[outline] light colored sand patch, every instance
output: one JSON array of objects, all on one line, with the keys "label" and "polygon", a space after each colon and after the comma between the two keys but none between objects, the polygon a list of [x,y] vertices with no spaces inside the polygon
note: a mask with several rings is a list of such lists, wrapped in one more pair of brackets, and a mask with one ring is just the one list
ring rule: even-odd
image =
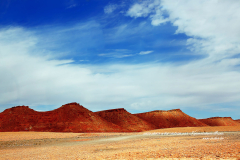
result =
[{"label": "light colored sand patch", "polygon": [[66,138],[78,136],[82,134],[83,133],[64,133],[48,132],[0,132],[0,141],[5,141],[22,140],[38,139],[55,138]]},{"label": "light colored sand patch", "polygon": [[183,127],[169,128],[159,129],[148,131],[144,131],[147,132],[153,132],[162,133],[167,132],[172,133],[177,132],[181,133],[188,132],[213,132],[220,131],[218,132],[229,131],[240,131],[240,126],[211,126],[207,127]]}]

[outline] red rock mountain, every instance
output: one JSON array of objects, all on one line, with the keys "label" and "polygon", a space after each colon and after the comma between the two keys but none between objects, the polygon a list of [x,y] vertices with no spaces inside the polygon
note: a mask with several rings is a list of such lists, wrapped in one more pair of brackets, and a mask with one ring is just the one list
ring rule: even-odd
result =
[{"label": "red rock mountain", "polygon": [[232,119],[231,117],[213,117],[205,119],[200,119],[198,120],[210,126],[237,126],[239,125],[240,127],[240,124]]},{"label": "red rock mountain", "polygon": [[240,119],[238,119],[234,121],[236,121],[236,122],[240,123]]},{"label": "red rock mountain", "polygon": [[215,117],[206,119],[202,119],[198,120],[185,114],[179,109],[172,110],[166,111],[159,110],[150,112],[134,114],[129,113],[124,108],[101,111],[97,112],[93,112],[85,108],[77,103],[70,103],[51,111],[41,112],[36,111],[32,109],[27,106],[20,106],[14,107],[7,109],[0,113],[0,132],[15,131],[34,131],[57,132],[134,132],[143,131],[164,128],[179,127],[183,127],[214,126],[240,126],[240,120],[234,120],[230,117]]},{"label": "red rock mountain", "polygon": [[207,125],[188,115],[184,113],[179,109],[175,109],[173,110],[165,111],[161,110],[158,110],[144,113],[134,114],[137,116],[153,124],[159,128],[163,128],[182,127],[194,127],[203,126],[207,126]]},{"label": "red rock mountain", "polygon": [[154,125],[132,114],[128,112],[123,108],[119,108],[119,109],[106,110],[104,111],[94,112],[96,113],[101,117],[105,119],[109,122],[111,122],[117,125],[118,125],[123,128],[127,130],[125,131],[130,131],[137,132],[156,129],[158,128]]},{"label": "red rock mountain", "polygon": [[0,114],[0,131],[42,131],[65,132],[120,132],[124,130],[122,128],[112,123],[107,121],[99,116],[95,113],[85,108],[77,103],[70,103],[65,105],[64,105],[57,109],[51,111],[43,112],[38,112],[31,109],[27,106],[19,106],[7,109]]}]

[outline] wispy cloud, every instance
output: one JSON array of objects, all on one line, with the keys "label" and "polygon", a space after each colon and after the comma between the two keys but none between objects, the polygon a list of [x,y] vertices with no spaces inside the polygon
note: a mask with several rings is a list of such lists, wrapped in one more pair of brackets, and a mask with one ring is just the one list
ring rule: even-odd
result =
[{"label": "wispy cloud", "polygon": [[104,7],[104,13],[109,14],[115,11],[118,7],[118,5],[114,4],[110,4]]},{"label": "wispy cloud", "polygon": [[134,56],[134,55],[130,53],[133,51],[126,49],[115,49],[113,50],[109,50],[109,52],[107,53],[102,53],[97,55],[100,56],[107,57],[118,58],[122,58]]},{"label": "wispy cloud", "polygon": [[120,55],[112,53],[109,53],[105,54],[97,54],[100,56],[106,57],[119,58],[123,58],[132,56],[134,55],[130,54],[126,55],[127,54],[123,55]]},{"label": "wispy cloud", "polygon": [[126,15],[132,17],[136,18],[141,17],[147,17],[149,16],[152,21],[152,25],[154,25],[156,26],[164,23],[168,21],[169,21],[169,19],[164,17],[163,14],[163,10],[161,8],[161,1],[159,0],[150,0],[148,1],[143,1],[140,3],[136,3],[132,6],[131,7],[126,13]]},{"label": "wispy cloud", "polygon": [[[104,39],[101,27],[96,21],[93,20],[80,23],[63,26],[44,26],[40,27],[36,30],[32,30],[38,38],[37,42],[40,49],[41,47],[43,51],[51,52],[51,54],[56,54],[53,56],[64,57],[77,57],[81,59],[85,59],[89,57],[88,51],[93,49],[94,48],[98,49],[99,48],[103,45]],[[41,52],[40,54],[44,54],[46,52]],[[34,51],[32,54],[36,54]]]},{"label": "wispy cloud", "polygon": [[77,4],[73,4],[67,7],[67,9],[73,8],[78,6],[77,5]]},{"label": "wispy cloud", "polygon": [[129,3],[129,1],[122,0],[121,3],[116,4],[118,3],[110,3],[104,7],[104,13],[106,14],[110,14],[114,13],[114,12],[118,14],[119,13],[123,14],[125,12],[121,11],[120,10],[125,8],[127,3],[128,5]]},{"label": "wispy cloud", "polygon": [[140,55],[144,55],[152,53],[154,51],[142,51],[138,54]]}]

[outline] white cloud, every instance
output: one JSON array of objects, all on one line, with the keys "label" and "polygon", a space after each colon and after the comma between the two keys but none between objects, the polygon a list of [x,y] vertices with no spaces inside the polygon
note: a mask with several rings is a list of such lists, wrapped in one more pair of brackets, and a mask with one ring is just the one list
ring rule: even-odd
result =
[{"label": "white cloud", "polygon": [[119,54],[111,53],[107,53],[105,54],[98,54],[98,56],[108,57],[117,58],[121,58],[130,57],[134,55],[132,54]]},{"label": "white cloud", "polygon": [[165,23],[169,21],[169,19],[168,18],[164,18],[162,11],[160,9],[156,9],[156,13],[155,14],[150,16],[151,20],[152,20],[151,24],[154,26],[157,26]]},{"label": "white cloud", "polygon": [[155,12],[157,12],[155,11],[159,9],[157,8],[160,4],[160,1],[158,0],[150,1],[152,0],[145,0],[147,1],[143,1],[140,3],[136,3],[127,11],[126,15],[128,15],[128,16],[136,18],[141,17],[146,17],[150,14]]},{"label": "white cloud", "polygon": [[198,0],[193,2],[189,0],[185,1],[173,1],[162,1],[162,5],[164,6],[164,9],[168,11],[170,16],[169,17],[170,21],[176,26],[178,27],[177,33],[184,33],[189,36],[192,36],[193,38],[189,40],[189,44],[191,44],[194,49],[200,50],[209,54],[213,60],[229,57],[240,52],[240,30],[237,28],[240,28],[240,5],[239,1],[233,0],[226,1],[222,0],[216,1],[217,0],[205,1]]},{"label": "white cloud", "polygon": [[127,13],[128,16],[129,14],[129,16],[137,18],[138,17],[144,17],[148,16],[148,15],[151,11],[147,8],[146,8],[143,6],[139,4],[136,4],[132,6]]},{"label": "white cloud", "polygon": [[142,51],[138,54],[143,55],[144,55],[152,53],[154,51]]},{"label": "white cloud", "polygon": [[118,7],[116,4],[110,4],[104,7],[104,13],[109,14],[115,11]]},{"label": "white cloud", "polygon": [[112,49],[107,53],[102,53],[97,55],[100,56],[107,57],[118,58],[122,58],[134,56],[135,55],[131,54],[131,50],[125,49]]},{"label": "white cloud", "polygon": [[146,17],[148,16],[151,20],[152,25],[157,26],[169,21],[174,25],[178,27],[176,33],[184,33],[188,36],[193,37],[188,39],[188,44],[190,49],[195,52],[199,54],[209,54],[209,60],[214,61],[220,60],[224,58],[229,58],[234,55],[240,53],[240,20],[240,4],[238,0],[231,0],[227,1],[223,0],[194,0],[196,1],[188,0],[150,0],[135,4],[128,10],[127,15],[133,17]]}]

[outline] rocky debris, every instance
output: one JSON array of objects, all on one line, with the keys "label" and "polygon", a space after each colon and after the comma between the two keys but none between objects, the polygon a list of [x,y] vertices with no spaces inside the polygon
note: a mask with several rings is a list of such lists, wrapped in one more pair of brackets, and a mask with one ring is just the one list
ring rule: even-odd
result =
[{"label": "rocky debris", "polygon": [[213,117],[205,119],[200,119],[198,120],[210,126],[237,126],[239,125],[240,127],[240,124],[232,119],[231,117]]},{"label": "rocky debris", "polygon": [[188,115],[184,113],[179,109],[175,109],[173,110],[165,111],[161,110],[157,110],[155,111],[142,113],[136,114],[135,115],[153,124],[159,128],[163,128],[182,127],[194,127],[207,126],[207,125]]},{"label": "rocky debris", "polygon": [[120,126],[128,131],[138,132],[143,131],[157,129],[157,127],[150,123],[128,112],[123,108],[118,108],[120,109],[115,109],[107,110],[103,111],[95,112],[96,113],[101,117],[105,119],[109,122],[111,122],[119,126]]}]

